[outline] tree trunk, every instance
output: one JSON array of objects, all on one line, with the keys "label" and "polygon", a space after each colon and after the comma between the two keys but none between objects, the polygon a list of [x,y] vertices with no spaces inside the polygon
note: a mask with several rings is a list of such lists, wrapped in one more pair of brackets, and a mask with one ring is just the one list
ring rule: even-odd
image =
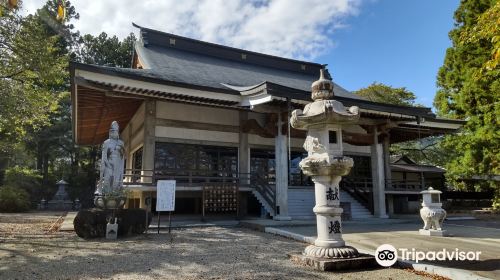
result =
[{"label": "tree trunk", "polygon": [[49,184],[48,180],[49,170],[49,155],[45,153],[44,152],[43,159],[43,165],[42,182],[43,186],[48,186]]}]

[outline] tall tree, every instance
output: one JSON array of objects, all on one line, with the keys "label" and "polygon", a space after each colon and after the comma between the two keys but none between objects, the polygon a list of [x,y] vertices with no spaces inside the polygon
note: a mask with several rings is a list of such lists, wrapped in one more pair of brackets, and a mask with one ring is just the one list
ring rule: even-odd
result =
[{"label": "tall tree", "polygon": [[[77,19],[79,16],[69,1],[48,0],[44,6],[37,10],[34,15],[29,15],[45,34],[42,35],[53,38],[53,44],[54,52],[52,53],[53,59],[61,60],[64,68],[59,70],[61,77],[61,81],[57,84],[52,84],[45,88],[54,93],[54,100],[58,107],[47,115],[47,122],[39,127],[27,127],[29,133],[23,137],[26,141],[26,150],[32,153],[37,159],[37,169],[43,174],[43,185],[50,185],[49,178],[49,170],[53,165],[53,161],[60,155],[61,145],[61,141],[70,143],[72,142],[64,139],[71,139],[70,114],[69,106],[67,105],[69,98],[69,80],[68,65],[69,55],[77,42],[79,36],[78,32],[73,31],[73,25],[68,23],[70,19]],[[64,18],[57,18],[57,11],[59,5],[63,5],[65,12]]]},{"label": "tall tree", "polygon": [[136,40],[135,34],[131,33],[122,42],[116,36],[110,37],[104,32],[103,32],[97,36],[93,36],[88,34],[80,38],[78,47],[74,54],[74,59],[83,63],[118,67],[131,68],[133,47]]},{"label": "tall tree", "polygon": [[0,21],[0,99],[3,103],[0,107],[0,176],[7,163],[7,159],[12,156],[12,147],[25,137],[27,131],[39,128],[49,123],[49,114],[56,110],[60,94],[67,83],[67,56],[58,44],[59,36],[48,29],[43,23],[38,15],[21,16],[17,7],[10,9],[4,9]]},{"label": "tall tree", "polygon": [[[391,154],[404,155],[408,156],[418,163],[442,166],[444,161],[446,160],[446,154],[440,144],[442,137],[430,137],[424,140],[420,139],[391,145]],[[362,88],[354,92],[355,93],[366,98],[371,101],[397,105],[414,106],[421,106],[415,103],[416,97],[414,93],[406,89],[405,87],[397,88],[380,83],[375,82],[366,88]]]},{"label": "tall tree", "polygon": [[464,119],[468,121],[460,134],[446,137],[444,145],[454,151],[451,155],[451,159],[446,166],[448,178],[458,186],[465,187],[463,179],[478,178],[488,179],[484,181],[478,181],[475,186],[481,188],[493,188],[495,192],[494,208],[500,208],[500,182],[493,180],[493,175],[500,175],[500,71],[498,61],[500,55],[499,46],[500,37],[498,32],[500,23],[498,15],[499,2],[495,0],[462,0],[454,15],[455,27],[449,34],[453,46],[447,49],[443,66],[439,70],[437,78],[438,91],[435,97],[434,103],[439,115],[447,117]]},{"label": "tall tree", "polygon": [[380,83],[375,82],[365,88],[360,89],[354,92],[356,94],[365,97],[371,101],[392,104],[401,105],[405,105],[410,106],[415,104],[415,99],[416,97],[414,93],[408,90],[404,87],[397,88]]},{"label": "tall tree", "polygon": [[[109,38],[105,32],[96,37],[89,35],[81,37],[69,20],[80,17],[69,1],[49,0],[35,14],[24,16],[20,14],[18,9],[4,8],[0,17],[0,107],[0,186],[2,182],[3,171],[9,163],[25,165],[30,168],[36,166],[43,178],[44,184],[49,186],[53,184],[48,178],[63,177],[70,182],[70,192],[74,198],[90,198],[94,190],[93,185],[96,179],[96,165],[99,147],[76,147],[72,141],[71,122],[71,105],[69,97],[69,82],[68,63],[70,59],[86,63],[130,68],[132,51],[135,40],[133,33],[121,41],[115,36]],[[65,18],[57,17],[60,3],[64,4]],[[36,161],[31,160],[35,155]],[[23,4],[19,1],[19,7]]]}]

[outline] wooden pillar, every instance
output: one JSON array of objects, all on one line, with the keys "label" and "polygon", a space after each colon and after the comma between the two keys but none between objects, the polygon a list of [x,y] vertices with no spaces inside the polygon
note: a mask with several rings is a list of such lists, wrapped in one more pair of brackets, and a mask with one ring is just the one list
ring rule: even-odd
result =
[{"label": "wooden pillar", "polygon": [[276,212],[274,218],[276,220],[291,220],[288,211],[288,167],[287,144],[287,139],[286,135],[283,135],[281,127],[283,123],[282,117],[280,113],[278,113],[277,130],[277,134],[275,138],[275,157],[276,179]]},{"label": "wooden pillar", "polygon": [[390,136],[386,135],[384,138],[382,143],[383,147],[384,166],[385,176],[386,186],[391,183],[392,177],[391,169],[390,164],[391,166],[390,159]]},{"label": "wooden pillar", "polygon": [[146,99],[145,102],[144,131],[142,162],[143,175],[142,182],[148,183],[152,183],[152,178],[154,166],[155,146],[155,137],[156,115],[156,101],[153,99]]},{"label": "wooden pillar", "polygon": [[[392,178],[390,156],[390,135],[388,131],[383,140],[382,144],[383,148],[383,152],[385,177],[384,183],[385,181],[384,187],[385,185],[384,192],[386,188],[391,188],[392,184]],[[393,195],[388,194],[390,195],[387,195],[387,208],[389,216],[393,215],[394,213],[394,202]]]},{"label": "wooden pillar", "polygon": [[385,195],[384,162],[383,149],[382,144],[378,144],[378,132],[376,126],[373,129],[373,136],[374,138],[373,143],[371,146],[371,158],[372,180],[373,192],[374,216],[380,218],[388,218],[386,211]]},{"label": "wooden pillar", "polygon": [[[238,172],[240,173],[244,173],[243,176],[248,176],[250,172],[250,151],[248,139],[248,135],[247,133],[243,133],[240,128],[239,134],[239,138],[238,161],[238,166],[239,164]],[[248,118],[248,112],[242,111],[239,114],[240,122],[240,126],[241,128],[241,123],[247,120]]]},{"label": "wooden pillar", "polygon": [[394,214],[394,195],[390,194],[388,194],[387,197],[388,213],[389,217],[393,216]]},{"label": "wooden pillar", "polygon": [[148,208],[147,207],[145,203],[145,197],[146,199],[145,193],[144,191],[140,191],[139,194],[139,208],[144,209]]},{"label": "wooden pillar", "polygon": [[131,169],[133,168],[133,162],[132,164],[133,159],[131,154],[132,152],[132,144],[133,128],[132,121],[130,121],[128,125],[128,137],[127,146],[127,164],[126,168]]}]

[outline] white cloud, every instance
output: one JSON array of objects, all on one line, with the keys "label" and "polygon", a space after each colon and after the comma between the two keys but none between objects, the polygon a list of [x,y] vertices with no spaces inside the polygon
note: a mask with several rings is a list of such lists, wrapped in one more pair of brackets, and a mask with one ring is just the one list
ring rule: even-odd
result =
[{"label": "white cloud", "polygon": [[[150,28],[207,41],[270,54],[301,59],[313,59],[333,46],[332,30],[345,26],[345,19],[356,14],[360,5],[360,0],[255,0],[251,1],[239,0],[182,0],[144,0],[140,1],[132,0],[73,0],[72,2],[81,18],[73,23],[82,34],[89,33],[95,35],[103,32],[123,38],[131,32],[138,32],[132,27],[131,22]],[[31,13],[45,2],[44,0],[24,0],[24,7]]]}]

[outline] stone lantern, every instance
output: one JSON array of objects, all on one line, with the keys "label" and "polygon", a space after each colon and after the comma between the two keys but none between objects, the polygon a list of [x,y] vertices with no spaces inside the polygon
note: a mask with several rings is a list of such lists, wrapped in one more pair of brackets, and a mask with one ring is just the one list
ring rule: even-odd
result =
[{"label": "stone lantern", "polygon": [[442,192],[438,190],[434,190],[431,186],[428,189],[421,192],[423,201],[421,205],[422,205],[420,212],[421,217],[424,223],[424,227],[418,231],[421,235],[436,236],[444,236],[448,233],[444,230],[442,230],[442,224],[446,216],[446,211],[442,208],[442,204],[440,200],[440,195]]},{"label": "stone lantern", "polygon": [[47,206],[49,210],[71,210],[73,202],[69,199],[69,196],[66,190],[68,183],[62,179],[55,184],[58,186],[58,189],[52,200],[48,201]]},{"label": "stone lantern", "polygon": [[[336,263],[340,260],[350,260],[359,259],[359,252],[354,248],[346,245],[342,237],[342,226],[341,215],[343,211],[340,205],[340,192],[339,183],[342,177],[348,174],[353,166],[353,159],[343,156],[342,137],[342,125],[356,123],[359,118],[359,108],[355,106],[347,108],[339,101],[331,100],[333,96],[333,82],[325,77],[323,68],[320,74],[320,79],[312,84],[312,96],[313,102],[306,105],[304,110],[293,110],[290,122],[292,126],[297,129],[307,130],[307,135],[303,148],[308,151],[308,156],[301,161],[299,165],[305,175],[311,176],[315,186],[315,206],[313,210],[316,215],[317,223],[317,238],[314,244],[307,247],[301,256],[292,256],[292,260],[326,270],[333,270],[337,265],[330,265],[327,263]],[[352,264],[346,266],[352,268]],[[328,269],[329,265],[333,269]]]}]

